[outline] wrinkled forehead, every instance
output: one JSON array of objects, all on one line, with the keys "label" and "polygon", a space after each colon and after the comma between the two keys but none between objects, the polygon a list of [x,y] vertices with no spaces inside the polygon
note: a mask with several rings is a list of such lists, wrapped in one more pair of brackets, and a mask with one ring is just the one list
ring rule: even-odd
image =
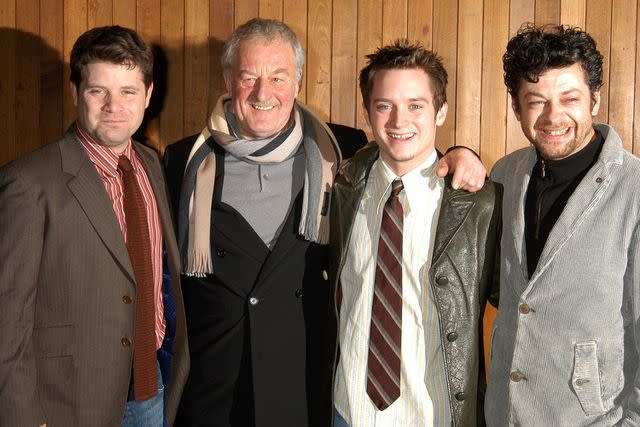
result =
[{"label": "wrinkled forehead", "polygon": [[293,46],[280,36],[275,36],[270,37],[260,36],[246,39],[240,42],[237,49],[233,66],[242,66],[248,62],[252,62],[259,59],[259,60],[290,65],[295,66],[295,54]]}]

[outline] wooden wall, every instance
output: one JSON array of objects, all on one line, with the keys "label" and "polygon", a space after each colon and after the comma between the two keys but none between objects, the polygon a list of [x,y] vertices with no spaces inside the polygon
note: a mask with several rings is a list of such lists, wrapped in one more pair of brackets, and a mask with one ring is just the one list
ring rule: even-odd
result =
[{"label": "wooden wall", "polygon": [[68,61],[70,48],[79,34],[94,26],[117,24],[135,28],[156,48],[157,58],[156,92],[143,131],[146,140],[161,151],[168,144],[203,127],[210,100],[223,91],[219,57],[223,43],[236,26],[254,16],[282,19],[295,30],[309,54],[300,98],[328,120],[366,129],[357,84],[357,73],[364,63],[364,55],[399,36],[419,40],[442,55],[451,78],[448,89],[449,115],[445,124],[438,132],[438,147],[443,149],[457,143],[477,149],[488,168],[504,154],[527,144],[512,113],[502,78],[501,57],[508,39],[523,22],[574,24],[583,27],[595,37],[605,58],[605,85],[603,89],[603,104],[598,119],[614,125],[630,150],[640,154],[640,92],[637,43],[640,33],[638,25],[638,0],[413,0],[0,0],[0,126],[0,165],[57,138],[75,118],[68,88]]}]

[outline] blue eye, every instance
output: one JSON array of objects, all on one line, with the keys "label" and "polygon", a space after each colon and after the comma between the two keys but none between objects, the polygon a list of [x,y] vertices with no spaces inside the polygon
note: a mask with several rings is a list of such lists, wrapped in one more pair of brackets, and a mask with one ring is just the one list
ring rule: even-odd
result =
[{"label": "blue eye", "polygon": [[413,103],[415,104],[410,104],[409,107],[410,110],[417,110],[423,108],[423,106],[419,104],[417,104]]}]

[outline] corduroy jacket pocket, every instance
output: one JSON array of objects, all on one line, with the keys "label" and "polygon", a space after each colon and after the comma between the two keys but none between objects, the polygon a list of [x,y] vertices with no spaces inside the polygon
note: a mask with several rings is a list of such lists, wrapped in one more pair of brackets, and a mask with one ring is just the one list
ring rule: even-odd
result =
[{"label": "corduroy jacket pocket", "polygon": [[572,387],[578,398],[583,410],[587,416],[594,416],[601,415],[605,413],[601,392],[601,385],[597,353],[597,341],[583,341],[575,343],[574,350],[574,368],[572,376]]}]

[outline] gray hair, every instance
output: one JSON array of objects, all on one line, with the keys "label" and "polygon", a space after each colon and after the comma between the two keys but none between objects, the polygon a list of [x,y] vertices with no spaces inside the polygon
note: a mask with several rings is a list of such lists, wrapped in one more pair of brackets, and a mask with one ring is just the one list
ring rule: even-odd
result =
[{"label": "gray hair", "polygon": [[282,22],[277,20],[260,18],[254,18],[239,26],[233,33],[224,46],[221,62],[225,78],[231,80],[232,67],[239,44],[244,41],[263,38],[270,42],[279,37],[284,41],[289,43],[293,49],[296,61],[296,75],[298,83],[302,80],[303,70],[306,57],[305,53],[297,37],[291,28]]}]

